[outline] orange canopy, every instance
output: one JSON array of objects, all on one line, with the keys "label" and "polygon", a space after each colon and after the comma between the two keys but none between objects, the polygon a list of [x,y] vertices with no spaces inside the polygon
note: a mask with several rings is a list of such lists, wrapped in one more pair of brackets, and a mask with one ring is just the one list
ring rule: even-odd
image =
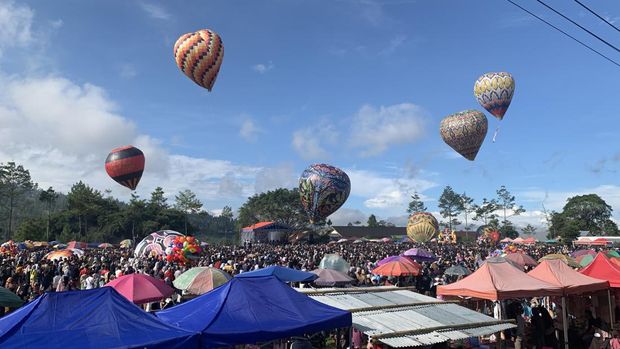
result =
[{"label": "orange canopy", "polygon": [[604,290],[609,288],[609,283],[605,280],[597,279],[580,273],[574,270],[561,260],[544,260],[534,269],[528,273],[528,275],[562,288],[565,295],[573,295]]},{"label": "orange canopy", "polygon": [[595,278],[600,279],[607,280],[612,288],[620,288],[620,268],[616,267],[604,254],[599,252],[594,259],[588,266],[581,270],[580,269],[580,273]]},{"label": "orange canopy", "polygon": [[409,262],[393,261],[381,265],[373,270],[372,271],[373,274],[387,276],[405,276],[410,275],[417,276],[420,272],[420,267],[418,263],[414,264]]},{"label": "orange canopy", "polygon": [[444,296],[453,296],[470,297],[491,300],[502,300],[518,298],[545,296],[561,296],[563,292],[561,288],[530,276],[507,262],[502,262],[496,263],[487,261],[480,268],[470,275],[463,279],[452,284],[437,287],[437,294]]}]

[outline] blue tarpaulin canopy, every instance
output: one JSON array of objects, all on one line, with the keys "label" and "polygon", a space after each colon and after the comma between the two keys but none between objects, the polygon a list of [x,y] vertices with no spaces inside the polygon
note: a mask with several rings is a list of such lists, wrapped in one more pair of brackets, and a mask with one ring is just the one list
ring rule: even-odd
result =
[{"label": "blue tarpaulin canopy", "polygon": [[273,276],[259,278],[234,278],[223,286],[190,301],[156,313],[159,318],[169,323],[190,331],[203,332],[202,342],[203,348],[213,348],[246,344],[252,344],[327,330],[352,326],[352,318],[351,313],[324,304],[296,291]]},{"label": "blue tarpaulin canopy", "polygon": [[313,281],[318,278],[318,275],[312,273],[279,266],[269,266],[271,267],[264,268],[249,272],[242,273],[235,276],[235,277],[244,278],[256,277],[275,276],[280,280],[284,282],[309,282]]},{"label": "blue tarpaulin canopy", "polygon": [[110,286],[91,290],[47,293],[12,313],[0,319],[0,348],[6,349],[19,348],[71,349],[76,348],[102,349],[104,348],[193,349],[199,348],[200,334],[183,330],[163,322],[154,316],[145,312],[127,300]]}]

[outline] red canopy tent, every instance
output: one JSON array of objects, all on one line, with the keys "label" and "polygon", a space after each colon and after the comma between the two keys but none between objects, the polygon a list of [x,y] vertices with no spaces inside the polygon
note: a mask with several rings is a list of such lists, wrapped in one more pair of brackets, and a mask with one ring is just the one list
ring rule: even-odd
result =
[{"label": "red canopy tent", "polygon": [[453,296],[470,297],[495,301],[502,300],[526,297],[551,296],[562,296],[562,288],[548,283],[528,275],[507,262],[496,263],[487,261],[480,268],[470,275],[463,279],[452,284],[437,287],[437,294],[444,296]]},{"label": "red canopy tent", "polygon": [[523,241],[524,244],[534,244],[538,241],[533,237],[530,237],[524,240]]},{"label": "red canopy tent", "polygon": [[609,260],[604,254],[599,252],[591,263],[586,267],[579,272],[583,274],[595,278],[604,280],[608,280],[611,287],[614,288],[620,288],[620,268],[616,267],[616,265]]},{"label": "red canopy tent", "polygon": [[560,260],[543,260],[538,266],[527,274],[538,279],[562,288],[564,295],[573,295],[609,289],[609,282],[605,280],[588,276],[576,271]]},{"label": "red canopy tent", "polygon": [[[582,274],[572,269],[565,263],[557,259],[555,260],[544,260],[534,269],[528,273],[528,275],[562,288],[564,296],[594,292],[609,289],[609,283],[608,281],[595,278]],[[565,348],[569,348],[568,329],[568,324],[566,314],[566,302],[565,297],[562,297],[562,307],[563,325]]]}]

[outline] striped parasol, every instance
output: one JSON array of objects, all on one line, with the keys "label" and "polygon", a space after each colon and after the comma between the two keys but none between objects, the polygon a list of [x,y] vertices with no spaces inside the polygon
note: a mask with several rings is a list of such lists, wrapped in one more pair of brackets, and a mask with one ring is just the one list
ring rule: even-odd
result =
[{"label": "striped parasol", "polygon": [[228,282],[232,278],[229,274],[219,269],[207,267],[194,267],[181,274],[173,281],[173,285],[180,290],[184,290],[191,294],[200,295],[210,291]]}]

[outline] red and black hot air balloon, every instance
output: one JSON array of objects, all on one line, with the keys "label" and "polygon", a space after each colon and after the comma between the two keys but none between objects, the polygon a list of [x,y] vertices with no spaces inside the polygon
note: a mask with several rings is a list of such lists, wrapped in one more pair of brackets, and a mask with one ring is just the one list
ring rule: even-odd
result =
[{"label": "red and black hot air balloon", "polygon": [[110,152],[106,159],[105,166],[106,171],[110,177],[118,183],[133,190],[135,190],[142,176],[145,163],[145,158],[143,152],[134,146],[130,145],[114,149]]}]

